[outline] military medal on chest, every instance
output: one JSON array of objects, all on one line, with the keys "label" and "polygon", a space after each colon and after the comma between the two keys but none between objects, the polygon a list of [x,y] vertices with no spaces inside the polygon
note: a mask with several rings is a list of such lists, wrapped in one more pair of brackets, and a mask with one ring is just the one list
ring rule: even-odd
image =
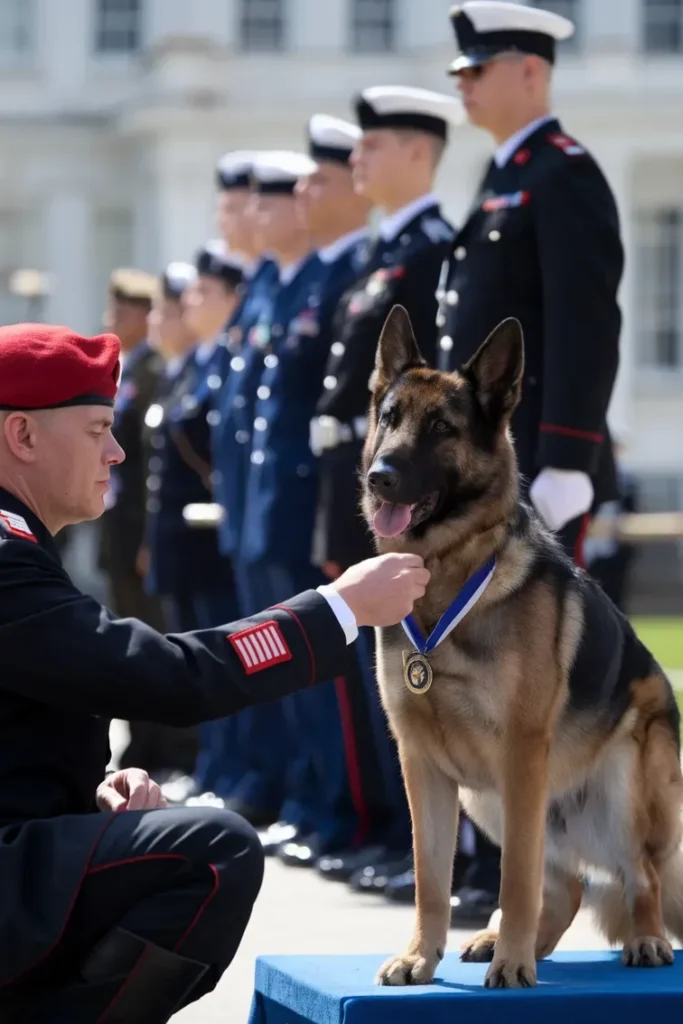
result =
[{"label": "military medal on chest", "polygon": [[428,656],[450,633],[467,614],[476,603],[487,588],[495,572],[496,559],[493,555],[469,578],[462,589],[438,621],[428,638],[425,637],[420,627],[412,614],[403,619],[401,624],[415,651],[403,651],[403,669],[405,685],[410,692],[416,695],[422,695],[430,689],[433,681],[433,671]]}]

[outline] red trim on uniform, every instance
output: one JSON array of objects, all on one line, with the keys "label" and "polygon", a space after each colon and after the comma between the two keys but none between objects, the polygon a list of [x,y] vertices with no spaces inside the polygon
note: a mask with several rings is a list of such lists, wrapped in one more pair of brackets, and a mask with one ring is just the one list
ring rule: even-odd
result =
[{"label": "red trim on uniform", "polygon": [[97,847],[110,823],[114,820],[114,814],[107,820],[98,834],[87,857],[81,877],[76,887],[70,904],[68,908],[60,931],[57,937],[50,947],[36,960],[17,974],[7,979],[0,981],[0,989],[16,982],[38,966],[54,951],[61,941],[69,921],[81,888],[89,870],[89,866]]},{"label": "red trim on uniform", "polygon": [[182,944],[195,926],[211,901],[218,892],[220,885],[220,877],[217,867],[213,864],[208,865],[212,872],[214,880],[213,888],[201,905],[194,918],[179,941],[174,948],[174,952],[177,952]]},{"label": "red trim on uniform", "polygon": [[137,863],[149,860],[180,860],[187,861],[188,858],[180,854],[170,854],[149,854],[137,856],[111,862],[91,868],[86,872],[87,876],[104,871],[114,867],[119,867]]},{"label": "red trim on uniform", "polygon": [[358,817],[358,826],[353,840],[354,845],[361,846],[369,831],[370,825],[370,815],[363,789],[357,743],[348,691],[348,686],[346,678],[342,676],[334,680],[339,708],[349,785],[352,801]]},{"label": "red trim on uniform", "polygon": [[298,625],[304,639],[308,651],[311,664],[311,677],[309,685],[313,685],[316,677],[316,663],[313,650],[306,632],[298,616],[292,609],[282,604],[278,604],[272,607],[280,609],[288,613]]},{"label": "red trim on uniform", "polygon": [[585,560],[584,545],[587,536],[591,521],[591,513],[586,513],[582,518],[579,535],[576,542],[574,552],[574,560],[577,566],[583,569],[586,569]]},{"label": "red trim on uniform", "polygon": [[550,424],[541,424],[539,428],[541,432],[548,433],[554,433],[570,437],[586,440],[598,444],[602,444],[604,440],[604,434],[591,432],[573,428]]}]

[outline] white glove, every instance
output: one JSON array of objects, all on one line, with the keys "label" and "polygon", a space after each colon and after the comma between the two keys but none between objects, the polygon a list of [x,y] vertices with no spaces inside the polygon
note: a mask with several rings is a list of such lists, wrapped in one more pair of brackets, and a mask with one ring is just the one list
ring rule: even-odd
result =
[{"label": "white glove", "polygon": [[548,467],[541,471],[530,487],[529,495],[536,509],[551,530],[558,531],[573,519],[589,511],[593,503],[594,491],[592,483],[588,475],[581,471],[557,469]]}]

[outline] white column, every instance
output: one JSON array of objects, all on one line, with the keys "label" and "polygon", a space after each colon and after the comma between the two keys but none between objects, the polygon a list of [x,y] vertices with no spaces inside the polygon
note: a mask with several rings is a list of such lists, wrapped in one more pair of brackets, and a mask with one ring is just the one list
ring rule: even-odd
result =
[{"label": "white column", "polygon": [[81,105],[86,85],[88,64],[93,48],[93,4],[88,0],[64,0],[56,3],[52,0],[34,0],[36,11],[36,23],[39,40],[40,68],[45,80],[46,91],[56,106],[65,101],[77,101]]},{"label": "white column", "polygon": [[153,171],[154,179],[152,187],[156,197],[157,261],[159,267],[172,260],[192,260],[198,247],[208,239],[217,237],[214,215],[215,194],[212,173],[216,158],[215,140],[192,136],[187,133],[176,133],[158,140],[155,144]]},{"label": "white column", "polygon": [[80,332],[88,332],[91,328],[89,315],[92,295],[92,239],[91,208],[89,199],[75,187],[62,187],[51,196],[46,206],[44,227],[45,265],[51,280],[51,292],[46,305],[46,321],[67,325]]},{"label": "white column", "polygon": [[[396,0],[398,39],[399,46],[410,50],[431,47],[441,48],[452,44],[453,56],[455,53],[455,35],[448,13],[451,4],[436,2],[432,0]],[[442,91],[448,91],[449,87],[444,68],[444,77]]]},{"label": "white column", "polygon": [[628,149],[620,149],[611,154],[606,154],[599,161],[615,195],[619,211],[622,241],[625,252],[625,267],[619,294],[619,299],[622,315],[622,326],[620,342],[620,365],[608,417],[610,425],[617,432],[624,428],[629,429],[633,419],[633,390],[636,356],[635,324],[636,320],[635,304],[637,300],[634,260],[632,164],[632,157]]},{"label": "white column", "polygon": [[222,46],[228,43],[231,33],[231,8],[237,4],[232,0],[146,0],[144,33],[146,45],[153,45],[168,37],[204,37]]}]

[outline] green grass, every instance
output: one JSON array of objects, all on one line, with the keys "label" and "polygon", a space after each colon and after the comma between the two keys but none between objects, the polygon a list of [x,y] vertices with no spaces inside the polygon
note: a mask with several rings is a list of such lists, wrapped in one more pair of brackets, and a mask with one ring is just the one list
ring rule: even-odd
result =
[{"label": "green grass", "polygon": [[631,621],[634,628],[641,639],[650,649],[669,676],[674,687],[679,708],[683,718],[683,617],[633,617]]},{"label": "green grass", "polygon": [[655,618],[635,617],[631,620],[634,628],[640,638],[652,652],[664,669],[679,672],[683,671],[683,617],[659,617]]}]

